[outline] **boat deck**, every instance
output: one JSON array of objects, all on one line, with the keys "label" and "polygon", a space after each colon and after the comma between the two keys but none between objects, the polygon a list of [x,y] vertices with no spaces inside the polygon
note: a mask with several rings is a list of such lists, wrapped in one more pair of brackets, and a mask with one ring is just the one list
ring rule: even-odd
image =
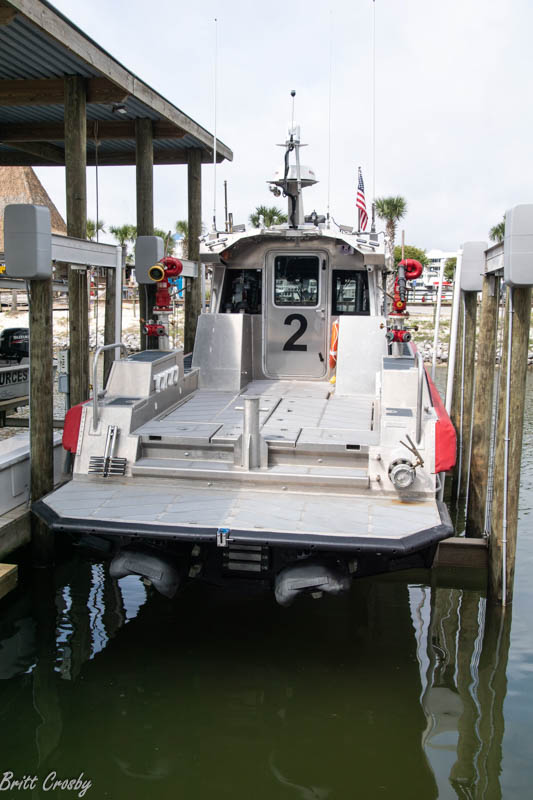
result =
[{"label": "boat deck", "polygon": [[45,515],[51,526],[57,529],[161,538],[189,538],[193,540],[213,540],[219,528],[229,529],[233,541],[301,545],[318,544],[322,547],[375,549],[378,541],[380,550],[409,551],[423,533],[429,544],[450,535],[451,529],[444,507],[431,498],[403,503],[389,498],[354,495],[323,496],[313,492],[255,490],[239,491],[220,487],[184,486],[182,481],[163,485],[156,481],[114,481],[106,484],[77,479],[65,485],[44,500],[52,514]]},{"label": "boat deck", "polygon": [[[374,397],[370,395],[337,396],[327,382],[253,381],[240,393],[199,390],[181,405],[131,432],[139,437],[140,453],[131,468],[132,477],[101,477],[81,475],[33,507],[53,529],[170,540],[215,541],[220,530],[227,530],[234,542],[356,550],[405,554],[449,536],[452,530],[445,507],[429,495],[400,498],[378,489],[369,490],[368,447],[379,435],[374,429]],[[243,394],[260,396],[261,435],[277,453],[266,469],[244,470],[233,463],[233,446],[242,432]]]},{"label": "boat deck", "polygon": [[233,444],[242,433],[242,395],[260,396],[260,422],[262,435],[270,443],[288,447],[308,445],[310,448],[338,443],[344,448],[348,445],[367,445],[376,442],[378,435],[373,426],[373,410],[374,396],[364,395],[339,396],[333,393],[330,383],[294,381],[253,381],[240,393],[199,390],[191,398],[174,410],[158,419],[151,420],[133,432],[142,437],[164,437],[174,442],[192,446]]}]

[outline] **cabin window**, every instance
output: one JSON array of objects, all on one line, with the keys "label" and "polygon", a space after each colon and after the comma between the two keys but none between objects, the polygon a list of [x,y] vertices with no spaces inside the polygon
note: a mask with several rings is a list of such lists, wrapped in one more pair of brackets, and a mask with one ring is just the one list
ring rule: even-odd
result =
[{"label": "cabin window", "polygon": [[281,255],[275,257],[274,305],[279,306],[318,306],[319,269],[319,258],[315,256],[305,256]]},{"label": "cabin window", "polygon": [[237,313],[260,314],[262,301],[262,269],[227,269],[224,282],[224,288],[220,308],[221,313]]},{"label": "cabin window", "polygon": [[369,303],[368,276],[367,272],[362,270],[333,270],[332,274],[333,280],[332,307],[332,315],[370,315]]}]

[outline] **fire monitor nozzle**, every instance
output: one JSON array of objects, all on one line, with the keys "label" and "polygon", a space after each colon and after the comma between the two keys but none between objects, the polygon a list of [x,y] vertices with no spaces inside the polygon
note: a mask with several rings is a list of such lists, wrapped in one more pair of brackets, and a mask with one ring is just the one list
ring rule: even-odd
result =
[{"label": "fire monitor nozzle", "polygon": [[160,264],[155,264],[148,269],[148,274],[152,281],[157,282],[161,281],[165,276],[165,272],[164,267]]}]

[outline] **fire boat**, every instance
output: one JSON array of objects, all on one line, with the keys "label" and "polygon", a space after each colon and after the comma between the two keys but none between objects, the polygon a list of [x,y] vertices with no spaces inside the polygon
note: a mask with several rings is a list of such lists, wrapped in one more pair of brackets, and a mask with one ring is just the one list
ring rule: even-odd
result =
[{"label": "fire boat", "polygon": [[349,589],[352,579],[431,564],[439,541],[453,534],[446,506],[439,499],[440,482],[455,462],[455,431],[412,339],[406,305],[408,281],[419,277],[422,265],[410,259],[398,264],[393,297],[387,297],[384,248],[374,228],[368,233],[337,226],[318,214],[304,215],[302,191],[317,182],[313,170],[300,164],[300,132],[297,126],[288,131],[283,168],[269,182],[274,193],[288,198],[288,223],[267,227],[260,218],[258,228],[215,231],[202,238],[201,262],[213,265],[210,308],[199,317],[192,358],[168,347],[169,280],[181,273],[180,261],[166,257],[149,267],[149,279],[158,282],[155,317],[148,332],[159,337],[159,347],[115,359],[105,389],[99,392],[95,365],[92,400],[68,411],[62,444],[72,455],[72,479],[32,507],[55,532],[63,532],[109,556],[112,576],[140,575],[163,594],[172,597],[183,583],[203,579],[225,585],[270,587],[280,605],[290,605],[298,595],[336,595]]}]

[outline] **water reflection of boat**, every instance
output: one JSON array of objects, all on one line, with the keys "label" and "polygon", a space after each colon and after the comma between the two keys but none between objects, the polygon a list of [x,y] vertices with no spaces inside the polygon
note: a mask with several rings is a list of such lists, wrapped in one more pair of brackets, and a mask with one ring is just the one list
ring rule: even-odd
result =
[{"label": "water reflection of boat", "polygon": [[[241,594],[191,585],[176,604],[170,603],[132,577],[113,582],[101,564],[89,564],[77,558],[57,567],[54,575],[35,575],[8,600],[0,629],[0,695],[3,711],[0,746],[11,767],[26,772],[35,757],[31,742],[38,743],[42,768],[66,769],[73,764],[90,765],[90,777],[112,796],[146,797],[146,786],[157,786],[157,797],[200,796],[273,798],[285,795],[309,798],[352,797],[355,780],[362,797],[498,798],[510,616],[501,617],[476,591],[408,585],[397,580],[361,581],[336,606],[303,604],[286,614],[262,593],[243,603]],[[13,646],[15,636],[22,636],[19,648]]]},{"label": "water reflection of boat", "polygon": [[[191,369],[185,370],[182,352],[146,351],[114,363],[104,395],[70,412],[66,424],[66,444],[75,456],[73,480],[33,507],[55,531],[67,531],[78,537],[86,532],[112,555],[112,575],[141,574],[169,597],[184,579],[203,578],[249,586],[252,580],[272,586],[279,604],[289,605],[298,594],[338,594],[349,589],[352,578],[430,564],[438,541],[453,533],[447,510],[436,498],[440,473],[451,467],[455,458],[455,433],[405,324],[406,282],[416,274],[417,262],[400,262],[392,314],[383,293],[384,255],[376,235],[330,229],[316,214],[304,217],[301,189],[316,183],[313,171],[299,164],[300,134],[294,127],[286,143],[285,168],[270,184],[288,197],[289,223],[280,226],[208,235],[204,241],[205,259],[214,264],[211,313],[199,317]],[[158,281],[178,266],[165,260],[148,271]]]}]

